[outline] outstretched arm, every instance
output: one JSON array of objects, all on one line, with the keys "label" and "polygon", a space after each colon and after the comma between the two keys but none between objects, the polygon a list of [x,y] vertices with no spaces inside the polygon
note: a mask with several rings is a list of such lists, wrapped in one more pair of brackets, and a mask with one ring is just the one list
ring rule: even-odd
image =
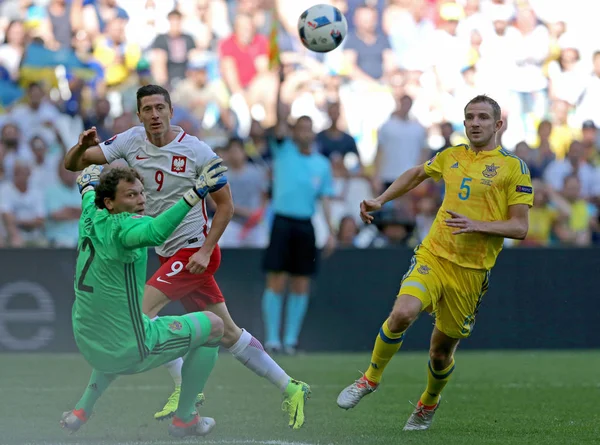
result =
[{"label": "outstretched arm", "polygon": [[77,144],[72,147],[66,154],[64,160],[65,168],[71,171],[80,171],[89,166],[94,164],[98,165],[102,165],[107,163],[106,157],[99,146],[100,140],[97,134],[95,126],[81,133]]},{"label": "outstretched arm", "polygon": [[156,218],[148,217],[143,217],[136,215],[131,215],[124,224],[124,230],[121,232],[120,239],[125,248],[132,249],[143,247],[159,246],[164,243],[177,227],[183,220],[192,207],[183,198]]},{"label": "outstretched arm", "polygon": [[401,175],[378,197],[374,199],[362,201],[360,207],[360,216],[364,223],[371,223],[374,217],[368,213],[379,210],[385,203],[404,195],[416,187],[429,177],[423,165],[418,165],[406,171]]}]

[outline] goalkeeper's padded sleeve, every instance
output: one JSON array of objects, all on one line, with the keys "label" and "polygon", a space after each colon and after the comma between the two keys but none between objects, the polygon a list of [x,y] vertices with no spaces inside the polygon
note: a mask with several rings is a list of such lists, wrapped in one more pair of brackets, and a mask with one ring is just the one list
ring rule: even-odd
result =
[{"label": "goalkeeper's padded sleeve", "polygon": [[183,198],[177,203],[155,218],[147,217],[137,217],[135,215],[127,219],[120,237],[122,243],[124,247],[132,249],[142,247],[147,247],[158,246],[164,243],[182,221],[192,208]]}]

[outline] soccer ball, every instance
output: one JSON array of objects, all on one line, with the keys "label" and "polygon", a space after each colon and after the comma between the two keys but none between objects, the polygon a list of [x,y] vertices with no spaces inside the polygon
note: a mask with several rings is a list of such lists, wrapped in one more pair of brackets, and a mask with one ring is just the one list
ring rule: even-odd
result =
[{"label": "soccer ball", "polygon": [[328,5],[319,4],[312,7],[303,12],[300,17],[298,23],[298,29],[301,40],[305,47],[313,51],[322,53],[331,51],[337,48],[342,42],[347,34],[348,26],[345,16],[335,7]]}]

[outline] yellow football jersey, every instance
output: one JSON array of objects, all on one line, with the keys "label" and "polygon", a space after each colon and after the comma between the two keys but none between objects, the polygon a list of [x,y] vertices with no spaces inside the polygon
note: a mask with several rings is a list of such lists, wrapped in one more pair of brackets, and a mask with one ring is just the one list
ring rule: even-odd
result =
[{"label": "yellow football jersey", "polygon": [[425,164],[425,173],[437,181],[443,177],[445,184],[445,195],[442,205],[430,230],[422,245],[433,254],[446,259],[462,267],[488,270],[493,267],[503,244],[503,238],[479,233],[451,234],[458,229],[446,226],[445,220],[450,218],[447,209],[475,220],[488,221],[508,220],[508,206],[519,204],[533,205],[533,192],[529,170],[525,162],[499,146],[493,150],[476,153],[466,145],[459,145],[445,150],[435,156]]}]

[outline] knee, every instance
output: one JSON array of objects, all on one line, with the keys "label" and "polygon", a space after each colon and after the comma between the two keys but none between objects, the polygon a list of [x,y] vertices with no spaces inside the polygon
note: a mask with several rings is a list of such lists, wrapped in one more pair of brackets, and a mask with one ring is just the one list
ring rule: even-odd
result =
[{"label": "knee", "polygon": [[229,348],[236,344],[242,334],[242,330],[232,321],[228,323],[224,323],[224,331],[221,339],[221,343],[223,347]]},{"label": "knee", "polygon": [[290,281],[290,291],[295,294],[306,295],[309,293],[310,281],[310,277],[293,277]]},{"label": "knee", "polygon": [[210,312],[204,312],[210,321],[211,325],[211,330],[210,332],[209,341],[214,341],[212,340],[218,341],[223,337],[225,328],[224,327],[224,323],[222,319],[214,313]]},{"label": "knee", "polygon": [[284,292],[286,283],[286,278],[285,274],[279,273],[269,273],[267,279],[267,288],[275,293],[280,295]]},{"label": "knee", "polygon": [[447,368],[450,364],[452,360],[453,356],[453,352],[445,348],[436,348],[434,347],[429,350],[430,361],[433,368],[434,369],[438,370]]},{"label": "knee", "polygon": [[415,312],[412,308],[402,307],[394,307],[389,317],[388,322],[388,326],[392,332],[400,332],[405,330],[415,321],[418,316],[419,312]]}]

